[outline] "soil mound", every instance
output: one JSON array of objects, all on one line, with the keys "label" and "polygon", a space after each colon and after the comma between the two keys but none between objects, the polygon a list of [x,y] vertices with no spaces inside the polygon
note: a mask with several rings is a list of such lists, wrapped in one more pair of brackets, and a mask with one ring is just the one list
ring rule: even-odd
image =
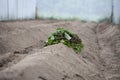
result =
[{"label": "soil mound", "polygon": [[[83,23],[79,21],[51,21],[53,22],[46,20],[48,21],[24,21],[18,22],[20,21],[12,22],[0,22],[0,80],[120,80],[120,26],[107,23],[102,23],[98,24],[94,23]],[[76,34],[81,38],[84,45],[84,48],[80,54],[75,54],[73,50],[71,48],[67,48],[64,44],[59,44],[43,48],[43,41],[47,40],[47,38],[50,34],[50,33],[55,31],[57,27],[62,27],[69,30]]]},{"label": "soil mound", "polygon": [[59,44],[55,45],[43,48],[44,49],[39,49],[33,52],[34,54],[28,56],[17,64],[0,72],[0,80],[40,80],[73,80],[105,80],[103,76],[101,75],[99,70],[98,70],[96,65],[92,63],[86,62],[80,58],[78,56],[71,48],[68,48],[62,44]]}]

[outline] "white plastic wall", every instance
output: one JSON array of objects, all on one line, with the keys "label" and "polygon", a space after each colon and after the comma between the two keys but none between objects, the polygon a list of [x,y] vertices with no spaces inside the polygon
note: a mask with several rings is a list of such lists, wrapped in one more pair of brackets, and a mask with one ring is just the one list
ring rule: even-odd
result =
[{"label": "white plastic wall", "polygon": [[18,0],[18,19],[34,19],[35,18],[36,10],[35,12],[36,8],[36,0]]},{"label": "white plastic wall", "polygon": [[0,0],[0,20],[9,20],[24,19],[34,19],[35,18],[35,14],[36,0]]},{"label": "white plastic wall", "polygon": [[[37,13],[37,17],[49,18],[70,19],[72,18],[79,19],[87,21],[95,21],[97,22],[109,19],[111,18],[112,10],[112,4],[113,6],[113,22],[117,24],[120,24],[120,0],[4,0],[0,0],[0,20],[9,20],[26,19],[34,19]],[[37,10],[36,12],[36,7],[37,6]],[[36,5],[36,1],[37,1],[37,5]]]},{"label": "white plastic wall", "polygon": [[103,0],[105,1],[99,0],[37,0],[38,10],[38,16],[43,17],[51,17],[51,16],[55,18],[72,18],[70,17],[75,18],[82,19],[88,21],[97,21],[105,19],[110,18],[111,14],[111,8],[112,4],[111,0]]},{"label": "white plastic wall", "polygon": [[119,24],[120,24],[120,0],[114,0],[114,7],[113,5],[114,9],[113,18],[114,23]]},{"label": "white plastic wall", "polygon": [[8,7],[8,0],[0,0],[0,20],[7,20],[9,16],[8,15],[9,12]]}]

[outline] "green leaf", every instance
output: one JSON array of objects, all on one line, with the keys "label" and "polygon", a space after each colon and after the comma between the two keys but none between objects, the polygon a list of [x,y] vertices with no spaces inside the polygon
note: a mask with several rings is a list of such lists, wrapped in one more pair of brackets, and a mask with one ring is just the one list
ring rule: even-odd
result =
[{"label": "green leaf", "polygon": [[84,47],[82,43],[81,39],[79,39],[79,38],[76,34],[72,34],[74,33],[68,31],[68,30],[63,29],[65,28],[58,28],[57,27],[56,32],[52,33],[51,34],[47,41],[45,42],[45,46],[54,45],[55,44],[62,43],[67,46],[71,48],[73,48],[73,49],[76,53],[80,52],[83,47]]},{"label": "green leaf", "polygon": [[52,34],[50,37],[51,40],[54,40],[55,38]]}]

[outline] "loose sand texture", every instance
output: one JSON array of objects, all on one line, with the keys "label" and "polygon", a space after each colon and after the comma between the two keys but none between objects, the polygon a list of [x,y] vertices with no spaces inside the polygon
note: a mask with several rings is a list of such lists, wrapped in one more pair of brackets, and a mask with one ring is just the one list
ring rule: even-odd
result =
[{"label": "loose sand texture", "polygon": [[[50,20],[30,20],[28,21],[18,21],[0,22],[0,80],[120,80],[120,26],[118,25],[114,25],[106,22],[100,23],[88,22],[72,21]],[[46,47],[44,47],[44,41],[46,41],[51,32],[55,31],[57,27],[62,27],[76,34],[81,38],[84,45],[84,47],[81,53],[77,54],[70,48],[69,48],[62,44],[58,44]]]}]

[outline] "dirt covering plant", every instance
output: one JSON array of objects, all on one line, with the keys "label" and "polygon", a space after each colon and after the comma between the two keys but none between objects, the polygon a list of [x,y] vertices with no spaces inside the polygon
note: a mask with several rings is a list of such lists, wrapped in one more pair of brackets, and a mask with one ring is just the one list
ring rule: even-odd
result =
[{"label": "dirt covering plant", "polygon": [[56,32],[52,33],[51,34],[48,38],[49,39],[45,42],[45,46],[54,45],[55,44],[62,43],[67,46],[71,48],[73,48],[73,50],[77,53],[81,52],[81,50],[83,47],[82,41],[81,40],[77,35],[72,33],[72,32],[69,31],[64,29],[65,28],[58,28],[57,27]]}]

